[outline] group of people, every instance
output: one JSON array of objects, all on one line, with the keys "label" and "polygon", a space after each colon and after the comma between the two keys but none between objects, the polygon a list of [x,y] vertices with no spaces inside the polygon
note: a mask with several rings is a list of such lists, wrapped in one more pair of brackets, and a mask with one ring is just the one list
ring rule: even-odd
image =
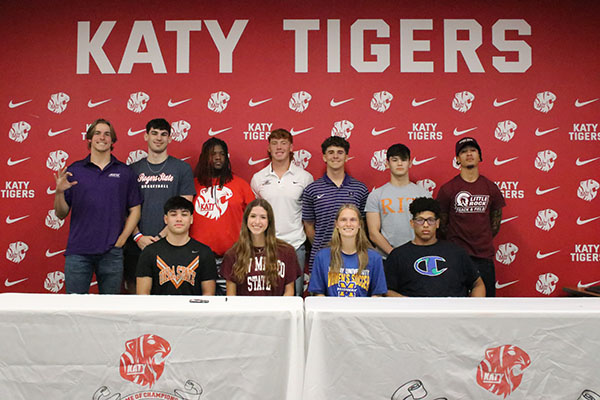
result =
[{"label": "group of people", "polygon": [[308,266],[308,291],[314,295],[353,297],[376,296],[495,296],[495,284],[493,236],[499,231],[504,199],[495,184],[480,174],[481,150],[475,138],[465,137],[456,143],[456,160],[460,165],[460,174],[441,187],[435,201],[428,191],[410,181],[411,153],[404,144],[394,144],[388,149],[386,165],[390,172],[390,181],[369,193],[367,186],[344,171],[351,145],[343,138],[331,135],[320,145],[327,171],[318,180],[293,162],[293,136],[284,129],[274,130],[269,136],[267,149],[271,162],[253,176],[250,184],[233,173],[227,143],[213,136],[204,143],[194,171],[187,163],[168,155],[171,127],[165,119],[154,119],[148,122],[144,136],[148,146],[148,156],[128,166],[111,155],[117,134],[109,121],[100,118],[89,126],[86,135],[90,155],[56,172],[55,212],[62,219],[71,214],[70,230],[65,257],[65,281],[67,293],[88,293],[95,272],[99,293],[120,294],[123,278],[127,292],[140,294],[235,295],[302,295],[304,291],[304,267]]}]

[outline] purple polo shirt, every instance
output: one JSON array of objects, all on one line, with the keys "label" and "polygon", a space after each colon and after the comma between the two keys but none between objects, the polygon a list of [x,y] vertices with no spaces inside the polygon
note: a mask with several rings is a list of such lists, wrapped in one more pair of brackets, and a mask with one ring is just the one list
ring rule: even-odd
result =
[{"label": "purple polo shirt", "polygon": [[64,192],[65,199],[70,208],[71,215],[69,236],[65,255],[75,254],[80,255],[103,254],[112,248],[121,233],[130,208],[142,203],[140,192],[133,172],[129,167],[112,156],[109,164],[102,170],[90,161],[90,155],[84,159],[71,164],[67,170],[73,175],[68,180],[79,182]]}]

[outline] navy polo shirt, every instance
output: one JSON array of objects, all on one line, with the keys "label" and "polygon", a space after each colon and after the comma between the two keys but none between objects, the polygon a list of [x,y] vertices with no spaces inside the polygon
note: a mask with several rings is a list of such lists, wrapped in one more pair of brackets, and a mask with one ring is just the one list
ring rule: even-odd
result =
[{"label": "navy polo shirt", "polygon": [[90,155],[84,159],[76,162],[69,166],[67,170],[73,175],[68,180],[79,182],[64,192],[66,202],[70,208],[71,215],[69,236],[65,255],[81,255],[102,254],[110,250],[114,245],[122,231],[130,208],[142,203],[140,192],[133,171],[126,165],[111,155],[111,162],[102,170],[90,161]]}]

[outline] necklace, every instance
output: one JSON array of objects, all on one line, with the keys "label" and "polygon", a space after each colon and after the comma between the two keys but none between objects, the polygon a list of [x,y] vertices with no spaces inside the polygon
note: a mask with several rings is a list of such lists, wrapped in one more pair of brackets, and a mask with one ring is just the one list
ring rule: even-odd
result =
[{"label": "necklace", "polygon": [[[155,164],[150,164],[146,157],[146,161],[148,169],[154,174],[158,174],[163,170],[167,163],[167,159],[161,163],[163,165],[156,171],[151,168],[151,165],[157,165]],[[159,163],[158,165],[160,165]]]}]

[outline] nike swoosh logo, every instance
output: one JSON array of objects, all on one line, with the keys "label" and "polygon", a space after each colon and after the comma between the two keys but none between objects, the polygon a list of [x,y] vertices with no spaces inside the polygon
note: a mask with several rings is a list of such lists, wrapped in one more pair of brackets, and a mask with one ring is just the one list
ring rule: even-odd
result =
[{"label": "nike swoosh logo", "polygon": [[263,100],[254,102],[253,99],[250,99],[248,105],[251,107],[255,107],[262,104],[267,102],[273,99],[271,98],[270,98]]},{"label": "nike swoosh logo", "polygon": [[494,160],[494,165],[499,166],[505,164],[514,160],[518,158],[519,157],[514,157],[509,159],[503,160],[498,160],[497,156]]},{"label": "nike swoosh logo", "polygon": [[187,99],[175,102],[172,101],[172,99],[169,99],[168,103],[168,107],[175,107],[182,104],[187,102],[193,99],[191,98],[189,98]]},{"label": "nike swoosh logo", "polygon": [[493,105],[495,106],[493,107],[500,107],[507,104],[517,100],[517,98],[515,98],[508,100],[499,102],[497,99],[494,99]]},{"label": "nike swoosh logo", "polygon": [[24,216],[15,218],[14,219],[9,216],[6,217],[6,223],[8,224],[12,224],[19,221],[24,219],[30,216],[28,215]]},{"label": "nike swoosh logo", "polygon": [[437,99],[435,98],[433,98],[421,101],[417,101],[414,97],[411,103],[413,107],[417,107],[433,101]]},{"label": "nike swoosh logo", "polygon": [[58,135],[65,132],[69,131],[72,128],[68,128],[66,129],[65,129],[57,131],[52,131],[52,129],[49,129],[48,134],[49,137],[57,136]]},{"label": "nike swoosh logo", "polygon": [[92,102],[91,98],[88,102],[88,106],[89,108],[93,108],[108,102],[112,100],[111,99],[107,99],[102,101],[96,102]]},{"label": "nike swoosh logo", "polygon": [[316,199],[320,199],[325,195],[323,194],[319,194],[321,195],[316,195]]},{"label": "nike swoosh logo", "polygon": [[374,128],[373,128],[371,133],[373,136],[377,136],[392,130],[396,128],[394,127],[390,128],[389,128],[381,130],[377,130]]},{"label": "nike swoosh logo", "polygon": [[346,99],[347,100],[337,101],[336,103],[335,99],[332,98],[330,102],[330,106],[332,107],[336,107],[351,101],[355,99],[354,98]]},{"label": "nike swoosh logo", "polygon": [[547,193],[557,189],[561,187],[559,186],[558,186],[551,188],[543,190],[538,186],[536,189],[536,194],[539,195],[543,195]]},{"label": "nike swoosh logo", "polygon": [[597,281],[585,284],[581,283],[581,281],[579,281],[577,287],[580,288],[587,288],[596,284],[600,283],[600,279],[599,281]]},{"label": "nike swoosh logo", "polygon": [[542,131],[536,128],[535,135],[538,136],[542,136],[546,134],[554,131],[560,128],[557,127],[552,129],[546,130],[542,130]]},{"label": "nike swoosh logo", "polygon": [[13,108],[15,108],[30,102],[33,100],[31,99],[24,101],[15,103],[14,104],[12,100],[9,101],[8,107],[12,109]]},{"label": "nike swoosh logo", "polygon": [[506,218],[508,219],[503,219],[501,220],[501,224],[503,224],[510,221],[518,218],[518,216],[513,216],[515,217]]},{"label": "nike swoosh logo", "polygon": [[146,131],[144,130],[146,129],[142,129],[137,131],[132,131],[130,127],[128,131],[128,136],[134,136],[139,134]]},{"label": "nike swoosh logo", "polygon": [[24,278],[19,280],[13,281],[12,282],[7,279],[5,280],[4,284],[6,287],[10,287],[17,284],[25,281],[29,279],[28,278]]},{"label": "nike swoosh logo", "polygon": [[249,160],[248,159],[248,164],[252,166],[260,163],[269,159],[267,156],[267,158],[263,158],[258,160],[253,160],[251,156]]},{"label": "nike swoosh logo", "polygon": [[309,127],[311,128],[308,128],[296,131],[293,127],[290,131],[290,134],[293,136],[309,131],[315,128],[313,127]]},{"label": "nike swoosh logo", "polygon": [[497,280],[494,287],[498,290],[506,287],[516,283],[520,281],[518,280],[514,280],[516,281],[509,282],[502,284],[500,284]]},{"label": "nike swoosh logo", "polygon": [[416,157],[414,158],[412,164],[415,166],[417,166],[432,160],[436,158],[436,156],[433,157],[421,160],[417,160]]},{"label": "nike swoosh logo", "polygon": [[538,249],[537,255],[536,253],[536,258],[540,260],[550,256],[556,254],[560,252],[560,250],[555,251],[543,254]]},{"label": "nike swoosh logo", "polygon": [[52,252],[48,249],[47,248],[45,255],[47,258],[53,257],[66,251],[65,250],[65,249],[59,251],[53,252]]},{"label": "nike swoosh logo", "polygon": [[600,98],[596,98],[588,101],[580,102],[579,99],[576,99],[575,103],[575,107],[582,107],[597,101],[600,100]]},{"label": "nike swoosh logo", "polygon": [[464,130],[458,130],[456,127],[454,130],[454,136],[459,136],[466,133],[474,130],[478,128],[477,127],[473,127],[475,128],[472,128]]},{"label": "nike swoosh logo", "polygon": [[180,159],[181,161],[185,161],[192,158],[190,157],[192,156],[187,156],[189,157],[185,157]]},{"label": "nike swoosh logo", "polygon": [[228,127],[220,130],[213,131],[212,128],[209,128],[208,135],[212,137],[229,130],[233,128],[232,127]]},{"label": "nike swoosh logo", "polygon": [[589,219],[583,220],[582,221],[581,217],[578,217],[576,223],[577,221],[577,225],[583,225],[598,219],[600,219],[600,216],[592,218]]},{"label": "nike swoosh logo", "polygon": [[582,166],[597,160],[600,159],[600,157],[598,157],[590,159],[583,161],[581,161],[579,157],[578,157],[576,161],[576,165],[578,166]]},{"label": "nike swoosh logo", "polygon": [[7,161],[7,165],[9,166],[13,166],[25,161],[26,161],[32,157],[27,157],[19,160],[15,160],[13,161],[9,156],[9,159]]},{"label": "nike swoosh logo", "polygon": [[55,194],[56,192],[56,190],[54,189],[49,188],[51,187],[47,187],[46,193],[49,195]]}]

